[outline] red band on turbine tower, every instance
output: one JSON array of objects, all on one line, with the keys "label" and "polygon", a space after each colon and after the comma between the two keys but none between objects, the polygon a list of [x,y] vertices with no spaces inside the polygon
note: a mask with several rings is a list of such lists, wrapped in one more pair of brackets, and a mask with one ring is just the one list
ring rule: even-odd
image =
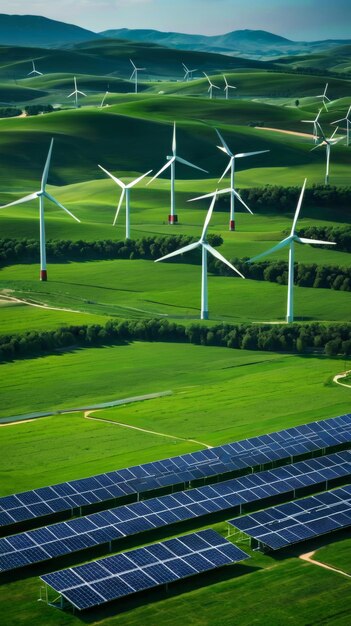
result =
[{"label": "red band on turbine tower", "polygon": [[170,215],[169,214],[168,219],[169,224],[176,224],[178,221],[178,216],[176,215]]},{"label": "red band on turbine tower", "polygon": [[231,231],[235,231],[235,220],[230,220],[229,226],[229,230]]},{"label": "red band on turbine tower", "polygon": [[47,281],[47,270],[40,270],[40,280],[43,281]]}]

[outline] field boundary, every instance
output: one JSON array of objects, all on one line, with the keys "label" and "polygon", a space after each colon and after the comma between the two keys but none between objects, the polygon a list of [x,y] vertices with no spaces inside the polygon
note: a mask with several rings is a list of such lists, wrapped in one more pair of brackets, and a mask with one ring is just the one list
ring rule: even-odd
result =
[{"label": "field boundary", "polygon": [[312,558],[316,551],[311,551],[313,552],[306,553],[299,556],[300,559],[312,564],[323,568],[334,572],[344,576],[351,579],[351,575],[344,571],[340,569],[333,567],[322,562],[316,560]]},{"label": "field boundary", "polygon": [[347,388],[351,388],[351,385],[349,384],[344,383],[340,382],[340,379],[342,379],[348,376],[351,372],[351,370],[349,370],[335,375],[333,378],[333,382],[337,384]]}]

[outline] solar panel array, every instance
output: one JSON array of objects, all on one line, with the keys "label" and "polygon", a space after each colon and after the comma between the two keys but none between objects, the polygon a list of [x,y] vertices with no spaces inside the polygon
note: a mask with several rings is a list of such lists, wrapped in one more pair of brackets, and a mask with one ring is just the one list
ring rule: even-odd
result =
[{"label": "solar panel array", "polygon": [[244,471],[248,468],[292,458],[318,450],[323,450],[334,446],[351,444],[351,413],[342,416],[312,423],[257,437],[167,459],[55,485],[0,498],[0,527],[8,526],[65,511],[69,512],[75,509],[97,503],[180,484],[186,484],[196,480],[222,475],[234,471]]},{"label": "solar panel array", "polygon": [[290,503],[284,504],[236,519],[230,520],[230,524],[271,549],[275,550],[331,532],[351,526],[351,485]]},{"label": "solar panel array", "polygon": [[282,467],[203,487],[130,504],[38,529],[0,539],[0,571],[7,571],[78,551],[118,539],[183,521],[192,519],[245,504],[312,486],[318,485],[325,489],[326,482],[338,478],[345,478],[351,476],[351,451],[345,451]]},{"label": "solar panel array", "polygon": [[41,577],[43,581],[59,593],[79,610],[90,608],[132,594],[217,568],[230,563],[242,561],[250,557],[247,554],[212,530],[206,530],[147,546],[72,568],[52,573]]}]

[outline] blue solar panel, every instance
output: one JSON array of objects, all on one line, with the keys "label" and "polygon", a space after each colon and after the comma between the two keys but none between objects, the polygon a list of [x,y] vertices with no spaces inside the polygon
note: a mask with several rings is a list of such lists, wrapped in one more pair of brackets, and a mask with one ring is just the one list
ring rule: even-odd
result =
[{"label": "blue solar panel", "polygon": [[65,511],[69,514],[72,510],[99,502],[107,502],[111,499],[121,497],[127,494],[145,493],[162,485],[170,486],[190,482],[198,478],[210,477],[269,463],[275,460],[291,460],[291,457],[351,442],[351,414],[342,416],[292,428],[282,431],[176,457],[110,472],[92,477],[72,481],[0,498],[0,525],[6,526]]}]

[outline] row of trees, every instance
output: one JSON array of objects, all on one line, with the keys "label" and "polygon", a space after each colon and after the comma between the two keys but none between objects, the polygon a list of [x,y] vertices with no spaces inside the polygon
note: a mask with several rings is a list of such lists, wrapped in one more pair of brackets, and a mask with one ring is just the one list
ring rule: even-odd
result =
[{"label": "row of trees", "polygon": [[347,252],[351,252],[351,226],[349,225],[339,227],[329,226],[313,226],[305,228],[299,228],[299,235],[302,237],[317,239],[336,243],[336,245],[328,249],[333,250],[339,250]]},{"label": "row of trees", "polygon": [[16,107],[0,107],[0,118],[4,118],[15,117],[21,115],[22,111],[20,108]]},{"label": "row of trees", "polygon": [[140,321],[130,321],[110,320],[104,325],[82,325],[63,327],[53,331],[35,331],[3,336],[0,337],[0,362],[21,358],[30,358],[45,353],[52,353],[59,349],[80,346],[87,347],[103,345],[116,345],[134,340],[189,343],[210,346],[219,346],[238,349],[303,353],[319,352],[331,356],[342,355],[347,356],[351,354],[351,324],[326,324],[316,323],[305,325],[296,324],[288,325],[255,325],[245,324],[237,325],[221,324],[209,328],[204,325],[196,324],[187,327],[161,319],[152,319]]},{"label": "row of trees", "polygon": [[[244,188],[239,191],[244,201],[254,208],[255,212],[264,213],[278,212],[282,213],[295,210],[297,201],[301,188],[295,186],[287,187],[272,185],[268,185],[264,187],[250,188]],[[304,206],[309,207],[324,208],[337,207],[340,209],[349,209],[351,189],[351,187],[342,187],[319,185],[314,185],[306,188],[304,196]],[[217,205],[228,206],[230,201],[228,195],[217,202]]]},{"label": "row of trees", "polygon": [[53,112],[54,110],[53,106],[49,104],[29,104],[31,105],[26,105],[24,110],[25,110],[26,115],[30,116],[34,116],[42,113],[46,113]]}]

